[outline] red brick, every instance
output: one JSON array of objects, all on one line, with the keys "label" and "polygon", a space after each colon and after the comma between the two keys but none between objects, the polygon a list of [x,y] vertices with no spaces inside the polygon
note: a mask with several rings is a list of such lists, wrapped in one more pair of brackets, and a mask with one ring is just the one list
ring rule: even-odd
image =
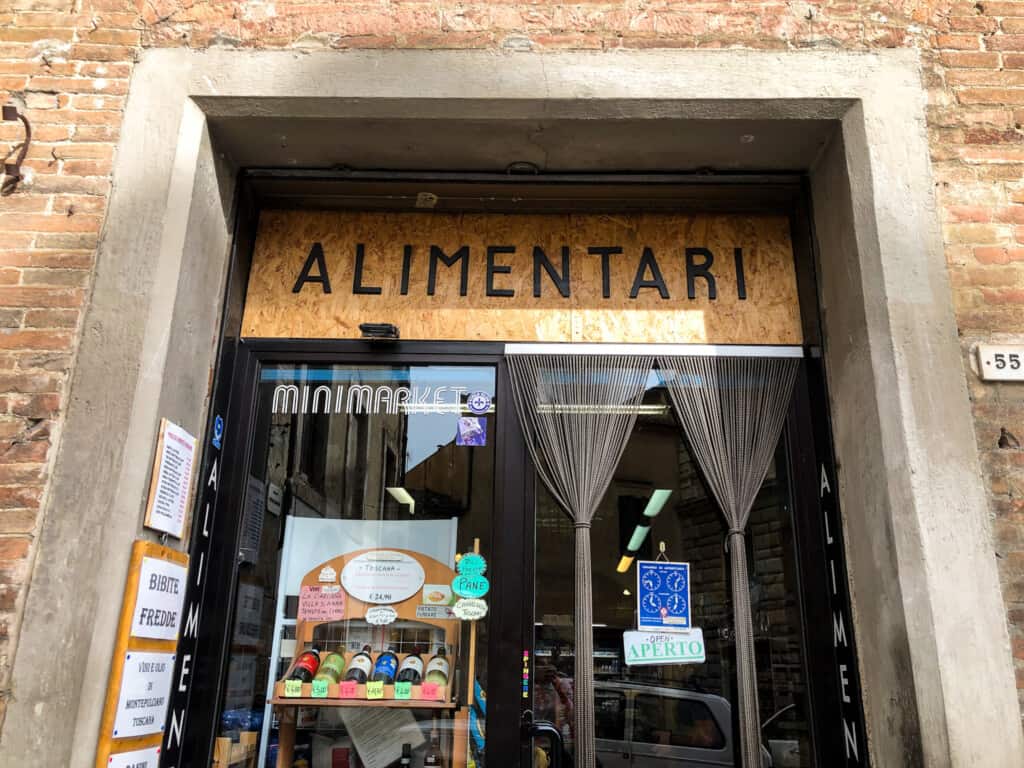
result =
[{"label": "red brick", "polygon": [[0,328],[0,349],[49,350],[65,350],[70,349],[72,341],[72,334],[62,331],[41,331],[37,330],[23,331],[8,331]]},{"label": "red brick", "polygon": [[977,87],[975,88],[964,88],[957,91],[957,97],[960,102],[966,104],[1004,104],[1017,105],[1024,104],[1024,88],[1001,88],[995,87],[989,88]]},{"label": "red brick", "polygon": [[55,417],[59,411],[61,403],[61,395],[56,393],[30,394],[19,394],[14,393],[7,395],[0,395],[0,412],[31,419],[47,419]]},{"label": "red brick", "polygon": [[1024,51],[1024,34],[998,34],[989,36],[985,38],[985,46],[988,50],[999,51]]},{"label": "red brick", "polygon": [[964,205],[955,205],[945,208],[953,220],[959,222],[988,222],[992,220],[992,209],[987,206],[976,205],[972,206]]},{"label": "red brick", "polygon": [[1014,262],[1024,262],[1024,248],[1007,248],[996,246],[989,246],[985,247],[979,247],[974,249],[974,256],[980,263],[987,264],[1008,264]]},{"label": "red brick", "polygon": [[951,34],[945,35],[941,34],[936,36],[936,47],[940,49],[963,50],[981,50],[981,41],[979,35],[955,34]]},{"label": "red brick", "polygon": [[995,52],[963,52],[945,51],[940,54],[940,61],[948,67],[963,68],[986,68],[995,69],[1000,66],[1000,54]]},{"label": "red brick", "polygon": [[985,301],[994,304],[1024,304],[1024,288],[991,288],[993,289],[983,287],[980,292]]},{"label": "red brick", "polygon": [[974,15],[970,16],[950,16],[949,21],[950,29],[955,32],[992,32],[997,28],[998,24],[994,18],[983,16]]},{"label": "red brick", "polygon": [[[11,509],[0,509],[0,534],[33,534],[36,528],[39,515],[38,508],[13,508]],[[17,591],[12,588],[0,588],[0,611],[11,610],[3,607],[7,604],[8,593],[13,594]],[[0,465],[1,472],[4,465]]]},{"label": "red brick", "polygon": [[8,561],[22,559],[27,555],[31,541],[29,538],[21,536],[0,536],[0,561]]}]

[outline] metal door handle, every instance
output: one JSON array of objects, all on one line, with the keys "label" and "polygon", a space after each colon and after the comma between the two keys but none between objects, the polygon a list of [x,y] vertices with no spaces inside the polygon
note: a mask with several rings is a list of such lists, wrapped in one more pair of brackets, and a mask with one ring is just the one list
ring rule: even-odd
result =
[{"label": "metal door handle", "polygon": [[561,733],[552,722],[540,720],[534,722],[532,712],[528,710],[524,712],[521,727],[522,739],[528,743],[538,736],[547,736],[551,742],[551,757],[550,768],[562,768],[563,744]]}]

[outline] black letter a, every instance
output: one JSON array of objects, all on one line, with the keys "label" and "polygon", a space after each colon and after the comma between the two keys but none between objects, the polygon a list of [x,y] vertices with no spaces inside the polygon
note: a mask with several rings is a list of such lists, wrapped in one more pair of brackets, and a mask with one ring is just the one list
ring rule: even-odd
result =
[{"label": "black letter a", "polygon": [[[321,283],[323,292],[328,295],[332,292],[325,262],[323,249],[320,242],[315,242],[292,289],[292,293],[299,293],[305,283]],[[309,274],[315,264],[318,268],[318,274],[314,275]]]}]

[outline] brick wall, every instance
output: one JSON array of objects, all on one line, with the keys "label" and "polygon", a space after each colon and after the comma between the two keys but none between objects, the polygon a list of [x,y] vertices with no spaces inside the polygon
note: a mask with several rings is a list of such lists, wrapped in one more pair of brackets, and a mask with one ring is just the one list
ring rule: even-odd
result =
[{"label": "brick wall", "polygon": [[[0,197],[0,723],[9,691],[9,672],[45,491],[110,183],[112,160],[133,60],[144,46],[242,47],[570,49],[673,48],[865,49],[904,46],[922,50],[931,102],[928,115],[932,154],[958,322],[966,353],[971,343],[1001,333],[1024,333],[1024,2],[1007,2],[770,2],[679,0],[584,1],[564,4],[494,0],[471,2],[383,0],[356,2],[210,2],[202,0],[0,0],[0,98],[25,105],[35,136],[25,167],[26,178],[13,195]],[[998,447],[1002,427],[1024,442],[1024,386],[979,386],[971,377],[973,406],[995,523],[994,550],[1000,564],[1014,645],[1019,687],[1024,687],[1024,450]],[[23,135],[18,124],[0,123],[0,154]]]}]

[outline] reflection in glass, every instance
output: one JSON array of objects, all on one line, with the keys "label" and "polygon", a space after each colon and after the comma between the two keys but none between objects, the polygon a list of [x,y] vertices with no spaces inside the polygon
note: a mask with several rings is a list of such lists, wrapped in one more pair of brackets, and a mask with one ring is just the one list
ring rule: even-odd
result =
[{"label": "reflection in glass", "polygon": [[216,767],[252,757],[259,766],[345,766],[349,768],[387,768],[409,751],[413,765],[484,766],[487,618],[472,623],[454,617],[452,584],[460,555],[475,550],[490,558],[495,434],[495,376],[493,368],[458,366],[288,366],[263,369],[261,374],[246,495],[242,508],[241,560],[231,648],[214,761]]}]

